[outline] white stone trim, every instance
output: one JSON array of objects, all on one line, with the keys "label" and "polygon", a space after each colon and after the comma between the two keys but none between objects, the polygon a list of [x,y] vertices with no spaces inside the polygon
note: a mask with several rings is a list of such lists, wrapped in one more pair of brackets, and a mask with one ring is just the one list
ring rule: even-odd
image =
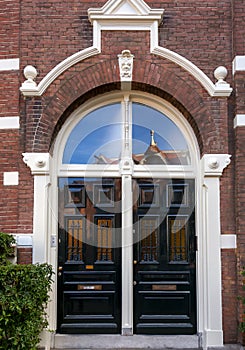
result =
[{"label": "white stone trim", "polygon": [[95,20],[103,21],[105,18],[109,18],[113,20],[115,19],[115,15],[118,15],[119,19],[127,20],[131,19],[134,21],[141,22],[144,15],[151,19],[156,20],[160,23],[162,21],[162,17],[164,10],[162,9],[152,9],[142,0],[109,0],[100,8],[90,8],[88,11],[89,19],[92,23]]},{"label": "white stone trim", "polygon": [[43,263],[49,261],[48,254],[49,249],[48,246],[48,242],[51,243],[49,239],[51,235],[49,228],[49,215],[48,211],[49,205],[49,184],[50,186],[49,169],[50,157],[49,153],[23,153],[23,160],[28,167],[30,167],[31,171],[34,176],[34,196],[33,219],[33,263]]},{"label": "white stone trim", "polygon": [[52,82],[61,74],[72,66],[81,61],[82,61],[87,58],[95,55],[101,52],[100,51],[97,47],[93,46],[78,52],[67,58],[56,66],[43,78],[41,82],[37,85],[35,83],[28,86],[26,86],[25,81],[22,85],[20,89],[24,96],[42,96],[42,95]]},{"label": "white stone trim", "polygon": [[[200,162],[197,143],[191,126],[184,124],[178,124],[190,144],[190,148],[193,153],[194,175],[196,179],[197,187],[196,191],[197,197],[196,215],[198,243],[197,260],[197,295],[198,317],[198,332],[203,334],[203,347],[223,346],[222,315],[221,255],[221,248],[232,244],[234,238],[222,238],[220,226],[220,186],[219,179],[225,168],[230,162],[230,154],[205,154]],[[118,96],[123,92],[118,92],[113,95],[109,94],[101,96],[88,102],[72,114],[58,134],[54,147],[54,158],[52,162],[49,153],[24,153],[24,160],[34,175],[34,195],[33,262],[50,262],[56,271],[57,267],[57,248],[50,244],[52,235],[56,235],[58,228],[57,176],[61,175],[60,169],[63,150],[69,133],[80,119],[96,107],[118,100]],[[122,322],[122,333],[131,335],[132,323],[132,289],[125,287],[132,283],[132,263],[128,270],[123,272],[123,281],[128,280],[122,293],[124,312]],[[141,102],[140,98],[146,101],[149,97],[149,105],[156,106],[160,111],[164,104],[160,99],[147,94],[132,92],[133,99]],[[49,313],[50,329],[56,329],[56,283],[53,290]],[[121,252],[124,264],[129,264],[132,258],[132,248],[128,245],[130,237],[124,236],[125,249]],[[123,174],[123,186],[130,188],[130,182],[131,172]],[[167,103],[165,108],[169,111],[167,115],[175,120],[175,109]],[[128,229],[128,220],[131,221],[131,212],[125,214],[123,225]],[[71,171],[77,171],[76,174],[82,176],[80,170],[75,168]],[[74,173],[67,171],[67,176]]]},{"label": "white stone trim", "polygon": [[222,234],[220,237],[221,250],[222,249],[236,249],[237,247],[237,242],[236,235],[234,234]]},{"label": "white stone trim", "polygon": [[231,155],[225,154],[205,154],[203,157],[203,170],[206,178],[207,177],[219,177],[222,175],[223,171],[230,163],[230,161]]},{"label": "white stone trim", "polygon": [[223,171],[230,163],[230,155],[226,154],[205,154],[201,160],[203,173],[201,200],[202,206],[202,233],[200,238],[201,242],[202,251],[200,252],[202,257],[200,262],[202,265],[199,271],[203,277],[198,286],[206,292],[202,293],[202,304],[203,342],[204,348],[219,346],[223,346],[222,313],[222,286],[221,263],[221,238],[220,215],[220,183],[219,179],[222,175]]},{"label": "white stone trim", "polygon": [[175,63],[184,69],[192,75],[206,90],[210,96],[215,97],[223,96],[224,97],[230,96],[232,89],[228,83],[220,84],[218,83],[214,84],[208,76],[200,69],[190,61],[185,58],[177,53],[167,49],[159,46],[155,46],[151,52],[159,56],[167,59]]},{"label": "white stone trim", "polygon": [[19,183],[19,172],[15,171],[16,172],[4,172],[3,175],[3,185],[6,186],[17,186]]},{"label": "white stone trim", "polygon": [[234,128],[241,127],[241,126],[245,126],[245,114],[237,114],[235,118],[234,119]]},{"label": "white stone trim", "polygon": [[23,153],[23,160],[26,165],[30,168],[33,175],[44,175],[49,174],[49,157],[50,157],[49,153]]},{"label": "white stone trim", "polygon": [[15,70],[19,70],[20,66],[20,59],[18,58],[13,58],[11,59],[0,59],[0,71],[6,71]]},{"label": "white stone trim", "polygon": [[234,58],[232,63],[233,75],[238,71],[245,71],[245,55],[241,55],[239,56],[235,56],[235,58]]},{"label": "white stone trim", "polygon": [[208,76],[195,65],[184,57],[176,53],[158,45],[158,24],[162,21],[164,9],[152,9],[142,0],[109,0],[102,8],[94,9],[88,9],[88,16],[93,26],[93,46],[76,53],[62,61],[47,74],[37,86],[35,82],[29,84],[23,83],[20,89],[24,96],[41,96],[52,82],[61,74],[70,67],[87,58],[95,55],[101,53],[101,30],[119,30],[128,31],[132,30],[145,31],[150,31],[150,51],[151,53],[167,59],[175,63],[191,74],[208,92],[212,96],[221,96],[225,97],[230,96],[232,89],[229,84],[224,81],[221,84],[219,81],[214,84]]},{"label": "white stone trim", "polygon": [[20,125],[19,124],[19,116],[11,117],[0,117],[0,130],[7,129],[19,129]]}]

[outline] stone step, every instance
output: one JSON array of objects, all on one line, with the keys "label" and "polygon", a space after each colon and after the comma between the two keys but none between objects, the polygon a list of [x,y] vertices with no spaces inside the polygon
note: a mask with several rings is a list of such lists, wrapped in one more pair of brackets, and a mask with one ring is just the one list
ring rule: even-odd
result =
[{"label": "stone step", "polygon": [[[201,339],[196,335],[162,335],[164,336],[156,335],[135,335],[131,336],[109,335],[68,335],[54,334],[53,347],[51,350],[181,350],[204,350],[201,345]],[[245,347],[238,344],[229,344],[222,347],[210,347],[206,350],[245,350]]]},{"label": "stone step", "polygon": [[142,350],[146,349],[149,350],[170,349],[193,350],[200,349],[199,344],[199,339],[197,335],[179,335],[175,336],[141,335],[126,336],[114,335],[62,335],[56,334],[54,338],[54,350],[71,350],[76,349],[83,350],[95,350],[99,349],[110,350],[114,350],[118,349],[123,350]]}]

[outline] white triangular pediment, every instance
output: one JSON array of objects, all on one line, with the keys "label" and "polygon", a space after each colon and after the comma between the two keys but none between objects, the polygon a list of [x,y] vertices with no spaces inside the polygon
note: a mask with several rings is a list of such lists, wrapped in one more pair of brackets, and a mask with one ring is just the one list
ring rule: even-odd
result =
[{"label": "white triangular pediment", "polygon": [[121,15],[136,15],[138,14],[136,9],[131,6],[128,1],[124,1],[124,3],[120,4],[116,10],[115,8],[114,14]]},{"label": "white triangular pediment", "polygon": [[137,20],[144,20],[149,17],[153,20],[161,21],[164,10],[162,9],[152,9],[142,0],[108,0],[105,5],[100,8],[90,8],[88,11],[89,20],[92,22],[95,20],[100,21],[104,19],[112,19],[114,20],[118,18],[126,20],[132,18],[132,17]]}]

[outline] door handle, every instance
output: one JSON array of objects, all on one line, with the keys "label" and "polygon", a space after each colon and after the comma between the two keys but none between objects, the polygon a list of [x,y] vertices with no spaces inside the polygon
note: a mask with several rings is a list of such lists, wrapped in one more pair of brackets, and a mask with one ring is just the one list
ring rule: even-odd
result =
[{"label": "door handle", "polygon": [[62,274],[63,267],[61,266],[59,266],[58,269],[58,276],[61,276]]},{"label": "door handle", "polygon": [[137,284],[137,282],[135,281],[133,281],[133,285],[136,286]]},{"label": "door handle", "polygon": [[134,260],[133,263],[135,266],[137,264],[137,260]]}]

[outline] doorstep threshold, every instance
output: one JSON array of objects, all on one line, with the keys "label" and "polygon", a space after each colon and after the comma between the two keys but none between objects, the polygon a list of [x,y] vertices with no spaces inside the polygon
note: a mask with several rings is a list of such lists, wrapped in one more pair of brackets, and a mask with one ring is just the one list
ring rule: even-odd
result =
[{"label": "doorstep threshold", "polygon": [[83,335],[76,335],[54,334],[54,340],[53,349],[58,350],[62,349],[67,350],[79,349],[80,350],[100,349],[111,350],[115,349],[126,350],[150,350],[169,349],[173,350],[174,349],[191,350],[200,349],[199,343],[199,339],[197,335],[135,335],[131,336],[111,335],[101,335],[97,334]]}]

